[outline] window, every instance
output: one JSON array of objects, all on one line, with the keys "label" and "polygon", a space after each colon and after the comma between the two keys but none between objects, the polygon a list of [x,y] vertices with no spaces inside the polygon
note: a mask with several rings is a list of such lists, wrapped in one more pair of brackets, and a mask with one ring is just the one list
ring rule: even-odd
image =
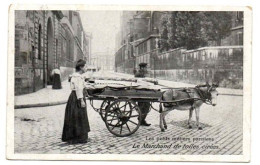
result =
[{"label": "window", "polygon": [[67,51],[67,55],[68,59],[72,60],[71,59],[71,47],[70,49],[71,45],[71,40],[69,38],[68,43],[67,49],[68,47]]},{"label": "window", "polygon": [[65,37],[62,36],[62,43],[61,54],[65,55],[67,59],[68,57],[67,48],[68,50],[67,45],[67,39],[66,41]]},{"label": "window", "polygon": [[237,40],[236,43],[237,41],[236,45],[243,45],[243,33],[242,32],[238,32],[237,35]]},{"label": "window", "polygon": [[30,53],[30,64],[33,60],[35,55],[35,48],[36,47],[32,46],[32,49]]},{"label": "window", "polygon": [[38,58],[40,61],[41,57],[41,25],[39,25],[38,34]]},{"label": "window", "polygon": [[81,29],[79,23],[77,26],[77,36],[80,44],[81,46]]},{"label": "window", "polygon": [[56,63],[58,63],[58,39],[56,39]]},{"label": "window", "polygon": [[66,43],[66,58],[71,61],[74,60],[74,39],[71,33],[67,30],[66,33],[66,41],[65,39]]},{"label": "window", "polygon": [[69,20],[72,25],[72,11],[69,11]]},{"label": "window", "polygon": [[243,12],[239,11],[238,13],[237,11],[236,17],[237,15],[236,22],[236,26],[237,26],[241,25],[239,26],[243,25]]},{"label": "window", "polygon": [[237,13],[237,20],[243,20],[243,12],[239,11]]},{"label": "window", "polygon": [[135,41],[138,37],[138,35],[136,34],[134,34],[134,39]]},{"label": "window", "polygon": [[133,34],[132,36],[131,34],[130,41],[131,42],[135,41],[134,40]]},{"label": "window", "polygon": [[147,42],[142,43],[144,44],[144,53],[148,52],[147,51]]},{"label": "window", "polygon": [[139,48],[140,46],[140,54],[144,53],[143,52],[143,44],[140,44]]}]

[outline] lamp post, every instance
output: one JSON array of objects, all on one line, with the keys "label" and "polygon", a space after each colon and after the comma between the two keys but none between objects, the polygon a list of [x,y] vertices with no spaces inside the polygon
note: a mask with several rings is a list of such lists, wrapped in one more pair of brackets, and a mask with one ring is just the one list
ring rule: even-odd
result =
[{"label": "lamp post", "polygon": [[159,47],[159,44],[158,46],[159,39],[157,38],[155,39],[156,43],[156,46],[155,53],[153,53],[153,64],[154,74],[154,78],[156,78],[156,75],[155,68],[156,70],[155,65],[155,61],[156,53],[158,53],[157,49],[158,51]]},{"label": "lamp post", "polygon": [[208,78],[207,73],[208,65],[206,63],[205,68],[205,78],[206,82],[208,82]]}]

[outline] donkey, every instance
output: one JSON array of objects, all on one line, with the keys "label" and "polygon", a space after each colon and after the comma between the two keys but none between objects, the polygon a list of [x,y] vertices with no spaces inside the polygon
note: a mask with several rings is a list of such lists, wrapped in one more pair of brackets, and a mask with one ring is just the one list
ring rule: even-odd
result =
[{"label": "donkey", "polygon": [[[201,128],[199,121],[199,116],[200,108],[203,103],[209,104],[213,106],[216,106],[218,93],[216,89],[218,87],[218,83],[210,85],[207,83],[204,85],[198,85],[194,88],[171,89],[170,89],[163,92],[162,97],[163,106],[164,108],[160,105],[160,122],[159,124],[162,132],[164,132],[166,128],[167,130],[167,125],[165,120],[165,116],[171,111],[175,109],[178,110],[189,110],[188,128],[190,129],[192,128],[191,124],[191,120],[193,112],[195,109],[196,117],[196,124],[199,130],[202,130],[202,126]],[[170,103],[173,101],[178,101],[175,103]]]}]

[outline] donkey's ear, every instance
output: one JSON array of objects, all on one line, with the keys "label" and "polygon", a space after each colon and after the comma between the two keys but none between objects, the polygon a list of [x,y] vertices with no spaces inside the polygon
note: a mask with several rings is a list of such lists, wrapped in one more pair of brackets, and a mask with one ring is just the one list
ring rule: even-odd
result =
[{"label": "donkey's ear", "polygon": [[206,81],[206,85],[209,86],[210,86],[208,81]]},{"label": "donkey's ear", "polygon": [[212,84],[213,86],[218,87],[219,85],[219,81],[217,81],[217,82]]},{"label": "donkey's ear", "polygon": [[215,85],[217,88],[219,85],[219,81],[217,81]]}]

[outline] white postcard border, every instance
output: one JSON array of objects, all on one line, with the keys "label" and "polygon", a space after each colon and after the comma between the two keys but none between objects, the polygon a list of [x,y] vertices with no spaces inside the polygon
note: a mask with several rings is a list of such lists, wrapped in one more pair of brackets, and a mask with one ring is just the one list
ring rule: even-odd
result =
[{"label": "white postcard border", "polygon": [[[114,160],[121,161],[125,160],[136,161],[190,161],[225,162],[250,162],[251,126],[251,96],[252,94],[251,89],[252,77],[251,73],[252,45],[252,7],[232,6],[138,6],[106,5],[99,6],[89,5],[25,5],[11,5],[9,8],[9,24],[8,57],[7,98],[7,126],[6,131],[7,133],[6,158],[9,159],[44,160]],[[244,11],[244,43],[243,88],[243,94],[243,155],[151,155],[129,154],[62,154],[15,154],[14,151],[14,51],[14,11],[16,10],[154,10],[161,11],[159,10],[191,11]]]}]

